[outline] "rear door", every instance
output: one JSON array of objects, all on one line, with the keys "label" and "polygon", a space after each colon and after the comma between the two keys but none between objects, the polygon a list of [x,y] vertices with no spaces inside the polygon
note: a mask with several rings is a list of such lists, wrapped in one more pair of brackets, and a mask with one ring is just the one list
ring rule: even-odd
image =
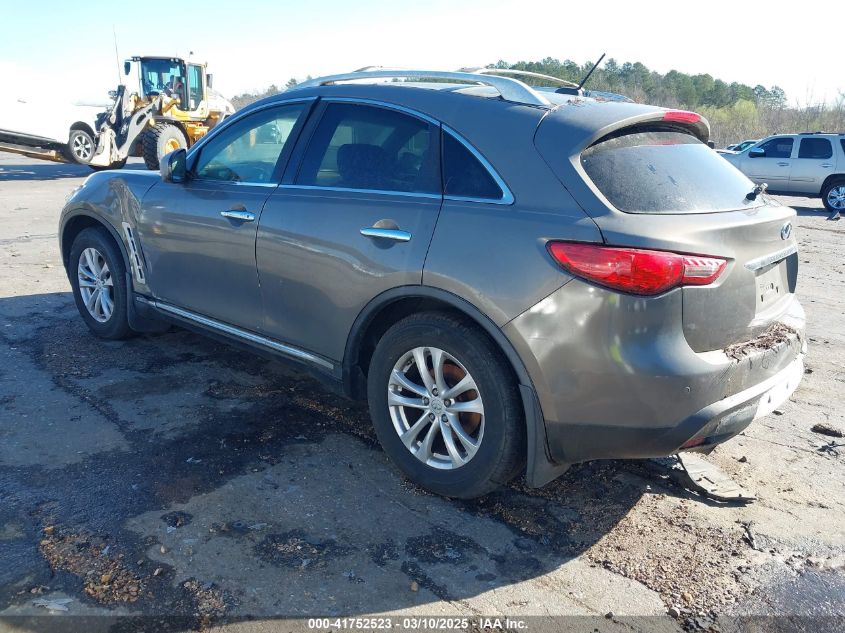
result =
[{"label": "rear door", "polygon": [[270,336],[334,360],[340,360],[354,320],[369,301],[382,292],[398,286],[420,284],[425,258],[442,202],[438,124],[424,116],[371,103],[324,100],[309,130],[304,130],[298,169],[290,169],[284,183],[268,200],[259,226],[256,253],[265,313],[265,329]]},{"label": "rear door", "polygon": [[799,139],[799,143],[797,157],[792,160],[790,179],[790,191],[794,193],[801,193],[817,195],[820,193],[822,184],[827,177],[834,172],[835,161],[833,144],[829,138],[808,136]]},{"label": "rear door", "polygon": [[199,153],[193,161],[191,177],[184,183],[158,182],[144,197],[137,230],[149,271],[149,285],[157,299],[172,306],[249,330],[260,330],[263,316],[255,258],[255,243],[258,220],[266,201],[278,184],[296,129],[310,103],[298,102],[267,107],[238,120],[197,149]]},{"label": "rear door", "polygon": [[[749,150],[742,162],[742,171],[752,180],[757,183],[767,183],[770,190],[786,192],[790,190],[790,172],[792,164],[792,158],[795,148],[795,138],[790,136],[779,136],[762,142]],[[761,156],[752,155],[757,148],[762,150],[766,153]]]}]

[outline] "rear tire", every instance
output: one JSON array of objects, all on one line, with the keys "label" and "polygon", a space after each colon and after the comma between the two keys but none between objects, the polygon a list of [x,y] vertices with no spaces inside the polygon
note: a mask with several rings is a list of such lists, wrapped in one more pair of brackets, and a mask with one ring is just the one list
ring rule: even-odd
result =
[{"label": "rear tire", "polygon": [[[475,326],[464,320],[440,313],[428,312],[410,316],[392,326],[379,341],[373,354],[367,378],[369,409],[377,435],[386,453],[411,480],[429,491],[449,497],[470,498],[481,496],[508,482],[524,469],[526,448],[524,417],[516,379],[495,344]],[[397,398],[414,400],[416,407],[396,405]],[[424,377],[417,369],[420,360],[426,364],[428,376]],[[470,382],[476,387],[457,391]],[[438,376],[435,366],[438,361],[441,368]],[[468,407],[480,412],[467,412]]]},{"label": "rear tire", "polygon": [[71,129],[66,151],[68,158],[79,164],[86,165],[90,163],[96,149],[96,144],[91,134],[83,129]]},{"label": "rear tire", "polygon": [[177,149],[187,149],[188,145],[186,136],[178,126],[168,123],[158,123],[153,128],[146,131],[143,136],[143,153],[144,161],[148,169],[157,171],[160,167],[160,161],[164,156]]},{"label": "rear tire", "polygon": [[72,244],[68,264],[68,271],[76,304],[81,316],[90,330],[100,338],[114,340],[124,339],[132,336],[133,332],[129,325],[127,309],[128,293],[126,285],[126,270],[122,255],[111,236],[102,228],[87,228],[79,233]]},{"label": "rear tire", "polygon": [[825,207],[830,213],[845,212],[845,178],[833,178],[822,190],[821,195]]}]

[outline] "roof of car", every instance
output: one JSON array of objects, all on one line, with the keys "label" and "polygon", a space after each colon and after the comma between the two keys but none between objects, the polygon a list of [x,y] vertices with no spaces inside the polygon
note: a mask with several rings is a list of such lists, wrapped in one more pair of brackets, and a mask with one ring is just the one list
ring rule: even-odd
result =
[{"label": "roof of car", "polygon": [[350,82],[338,84],[296,87],[252,104],[248,109],[260,107],[264,104],[308,97],[360,99],[387,103],[413,110],[448,124],[453,124],[455,120],[470,116],[482,116],[485,112],[496,113],[499,117],[503,112],[528,114],[532,113],[537,120],[552,111],[556,111],[568,105],[580,112],[579,119],[596,115],[602,120],[625,118],[639,112],[649,112],[660,108],[630,102],[542,91],[542,95],[549,103],[545,105],[528,104],[504,99],[494,87],[489,86],[441,82],[384,82],[374,83]]}]

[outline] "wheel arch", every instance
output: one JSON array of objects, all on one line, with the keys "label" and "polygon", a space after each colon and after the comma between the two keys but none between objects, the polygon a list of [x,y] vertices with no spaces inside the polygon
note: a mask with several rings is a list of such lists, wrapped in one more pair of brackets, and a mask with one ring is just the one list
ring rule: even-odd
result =
[{"label": "wheel arch", "polygon": [[557,464],[550,459],[547,443],[545,424],[541,408],[533,383],[523,362],[512,344],[498,326],[477,307],[457,295],[440,289],[424,286],[406,286],[389,290],[374,298],[361,312],[355,321],[348,337],[342,364],[342,376],[344,392],[354,399],[361,400],[366,398],[366,378],[371,356],[379,339],[389,327],[406,316],[422,310],[440,311],[456,315],[471,321],[487,334],[502,353],[518,383],[524,411],[527,435],[527,457],[526,478],[529,485],[540,486],[555,478],[568,468],[568,464]]},{"label": "wheel arch", "polygon": [[92,138],[96,140],[96,134],[94,130],[91,125],[85,122],[81,121],[77,121],[72,124],[69,129],[70,131],[77,130],[81,130],[87,132]]},{"label": "wheel arch", "polygon": [[131,270],[131,266],[126,247],[117,230],[108,222],[92,213],[82,210],[70,213],[62,224],[59,236],[60,248],[63,263],[69,275],[69,257],[73,242],[78,234],[88,228],[104,228],[117,245],[123,259],[126,271]]},{"label": "wheel arch", "polygon": [[822,195],[827,187],[833,182],[838,180],[845,181],[845,173],[836,173],[830,175],[826,177],[822,184],[820,191],[820,195]]}]

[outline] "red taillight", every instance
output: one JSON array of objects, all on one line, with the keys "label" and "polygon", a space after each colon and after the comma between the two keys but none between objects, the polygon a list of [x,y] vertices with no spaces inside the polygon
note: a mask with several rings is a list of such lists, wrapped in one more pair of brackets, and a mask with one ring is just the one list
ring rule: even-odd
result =
[{"label": "red taillight", "polygon": [[678,254],[669,252],[604,246],[591,244],[560,242],[549,242],[547,246],[552,257],[565,269],[573,274],[610,288],[637,295],[656,295],[678,286],[689,285],[706,285],[716,280],[726,266],[726,260],[718,258]]},{"label": "red taillight", "polygon": [[663,118],[664,121],[687,123],[697,123],[701,120],[701,116],[694,112],[688,111],[674,110],[665,112]]}]

